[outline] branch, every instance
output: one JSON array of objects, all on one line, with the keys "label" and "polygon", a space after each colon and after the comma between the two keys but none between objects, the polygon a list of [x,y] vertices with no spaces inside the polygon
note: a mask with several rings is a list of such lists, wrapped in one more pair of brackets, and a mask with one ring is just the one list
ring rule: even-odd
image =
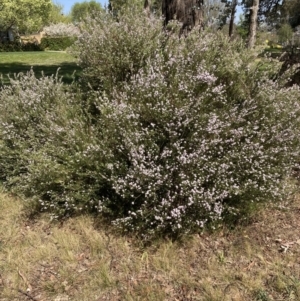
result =
[{"label": "branch", "polygon": [[28,293],[20,289],[14,289],[17,291],[22,294],[26,296],[33,301],[39,301],[39,300],[32,296]]}]

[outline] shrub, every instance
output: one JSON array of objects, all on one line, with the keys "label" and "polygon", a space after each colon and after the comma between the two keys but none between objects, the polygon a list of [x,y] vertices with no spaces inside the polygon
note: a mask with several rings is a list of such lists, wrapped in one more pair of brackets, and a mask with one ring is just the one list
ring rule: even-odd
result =
[{"label": "shrub", "polygon": [[67,37],[65,36],[72,37],[78,37],[80,33],[80,31],[78,27],[72,24],[58,23],[56,24],[52,24],[48,26],[43,28],[43,30],[46,36],[51,37]]},{"label": "shrub", "polygon": [[20,74],[16,79],[11,79],[11,86],[5,86],[0,93],[0,175],[0,179],[8,187],[39,204],[38,208],[52,212],[54,216],[63,216],[81,212],[95,210],[95,204],[93,200],[97,200],[99,195],[107,195],[108,190],[104,191],[106,187],[102,163],[104,157],[101,137],[93,128],[90,119],[81,102],[81,94],[77,91],[75,86],[65,86],[58,77],[44,77],[38,80],[32,71],[25,75]]},{"label": "shrub", "polygon": [[76,41],[76,37],[67,37],[69,36],[61,37],[46,37],[46,36],[41,39],[41,43],[40,46],[44,49],[56,51],[63,51],[67,49],[68,47],[72,46],[75,41]]},{"label": "shrub", "polygon": [[18,42],[2,42],[4,43],[0,43],[0,52],[9,52],[22,51],[22,47],[20,43]]},{"label": "shrub", "polygon": [[[158,33],[158,25],[152,25],[148,31],[139,29],[137,24],[144,24],[144,15],[128,21],[119,21],[128,28],[122,32],[123,26],[108,19],[106,30],[87,42],[82,36],[77,45],[82,63],[86,62],[86,78],[100,79],[100,92],[90,91],[87,97],[74,92],[75,86],[65,87],[56,77],[36,79],[33,74],[22,76],[0,92],[0,175],[7,185],[15,186],[18,191],[39,201],[41,209],[50,211],[57,216],[96,210],[116,226],[128,231],[134,231],[147,238],[159,235],[178,235],[197,231],[209,222],[217,222],[229,216],[243,214],[255,203],[271,201],[286,196],[286,180],[299,157],[299,104],[300,94],[299,87],[283,88],[280,81],[271,81],[270,76],[275,70],[263,70],[253,63],[255,57],[238,41],[230,41],[221,34],[198,33],[195,29],[187,38],[181,39],[169,32]],[[98,69],[91,64],[93,56],[97,58]],[[138,42],[137,47],[141,52],[133,51],[133,41]],[[153,32],[153,41],[149,42],[149,32]],[[138,31],[131,30],[135,25]],[[100,45],[98,54],[96,45]]]},{"label": "shrub", "polygon": [[279,28],[277,34],[278,34],[279,42],[282,43],[286,43],[290,41],[292,39],[293,35],[293,30],[289,23],[285,23]]},{"label": "shrub", "polygon": [[121,14],[116,21],[115,16],[105,13],[101,13],[85,20],[81,25],[81,35],[71,51],[74,54],[79,57],[79,63],[83,68],[82,82],[87,86],[91,86],[95,89],[101,89],[108,93],[115,87],[121,84],[139,71],[139,69],[146,65],[147,59],[154,56],[155,52],[163,45],[166,38],[162,30],[162,21],[155,18],[149,18],[141,12],[139,16],[135,11]]},{"label": "shrub", "polygon": [[42,51],[44,50],[41,46],[36,43],[32,42],[33,43],[29,42],[25,44],[23,44],[18,41],[13,41],[15,42],[8,42],[0,43],[0,52],[13,52],[32,51]]},{"label": "shrub", "polygon": [[201,37],[195,32],[187,38],[179,40],[171,36],[163,51],[158,50],[154,59],[148,61],[148,65],[120,89],[115,89],[111,96],[101,97],[95,102],[101,114],[101,127],[108,151],[114,151],[114,162],[111,166],[111,176],[112,186],[118,196],[115,200],[99,198],[99,210],[106,212],[111,210],[114,215],[119,211],[119,217],[113,223],[131,231],[137,231],[146,236],[161,233],[171,233],[176,234],[192,232],[203,226],[208,221],[217,221],[233,214],[243,214],[255,203],[268,201],[284,197],[283,181],[287,178],[293,165],[299,157],[299,86],[288,89],[282,89],[280,83],[269,80],[268,75],[251,65],[252,57],[248,50],[244,49],[240,42],[232,42],[220,35],[202,33]]}]

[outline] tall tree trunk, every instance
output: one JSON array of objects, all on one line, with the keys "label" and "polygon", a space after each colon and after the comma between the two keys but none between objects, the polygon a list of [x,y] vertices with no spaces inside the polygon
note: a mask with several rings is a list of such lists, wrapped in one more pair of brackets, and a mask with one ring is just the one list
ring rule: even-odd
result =
[{"label": "tall tree trunk", "polygon": [[237,4],[237,0],[233,0],[232,2],[232,6],[230,19],[229,28],[229,37],[232,37],[233,32],[233,28],[234,22],[236,11]]},{"label": "tall tree trunk", "polygon": [[257,21],[257,17],[259,5],[259,0],[253,0],[252,5],[252,6],[250,9],[250,20],[249,31],[248,48],[253,48],[255,44],[256,38]]},{"label": "tall tree trunk", "polygon": [[150,16],[151,9],[150,4],[150,0],[145,0],[144,3],[144,9],[147,15]]},{"label": "tall tree trunk", "polygon": [[164,21],[164,25],[168,25],[168,22],[175,19],[182,23],[182,27],[181,32],[186,33],[196,26],[203,26],[204,17],[203,16],[203,8],[204,0],[162,0],[162,13],[165,19]]}]

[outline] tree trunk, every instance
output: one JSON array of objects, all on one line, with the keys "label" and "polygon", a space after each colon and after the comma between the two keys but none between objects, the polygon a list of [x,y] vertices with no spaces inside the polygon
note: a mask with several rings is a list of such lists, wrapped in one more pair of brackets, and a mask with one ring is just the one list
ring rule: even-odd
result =
[{"label": "tree trunk", "polygon": [[151,9],[150,4],[150,0],[145,0],[144,3],[144,9],[147,15],[149,16],[150,14]]},{"label": "tree trunk", "polygon": [[233,28],[234,22],[236,11],[237,4],[237,0],[233,0],[232,2],[232,6],[230,19],[229,28],[229,37],[232,37],[233,32]]},{"label": "tree trunk", "polygon": [[181,33],[186,33],[196,26],[200,26],[203,27],[203,8],[204,0],[162,0],[162,13],[164,17],[164,25],[167,26],[168,22],[175,19],[182,23]]},{"label": "tree trunk", "polygon": [[255,44],[256,37],[257,21],[257,17],[259,5],[259,0],[253,0],[252,5],[252,6],[250,9],[250,20],[249,31],[248,48],[253,48]]}]

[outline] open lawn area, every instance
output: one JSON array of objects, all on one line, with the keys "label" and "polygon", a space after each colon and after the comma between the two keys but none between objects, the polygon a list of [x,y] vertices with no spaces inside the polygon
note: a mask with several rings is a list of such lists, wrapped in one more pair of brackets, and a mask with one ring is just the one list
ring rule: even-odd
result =
[{"label": "open lawn area", "polygon": [[6,52],[0,53],[0,73],[3,77],[3,84],[8,84],[9,82],[8,74],[12,77],[13,75],[21,72],[25,72],[29,71],[32,67],[37,77],[41,76],[43,72],[46,76],[50,76],[56,73],[57,69],[60,68],[59,75],[63,77],[63,81],[66,83],[70,83],[78,78],[82,69],[77,65],[76,60],[73,56],[67,53],[63,52],[48,52]]}]

